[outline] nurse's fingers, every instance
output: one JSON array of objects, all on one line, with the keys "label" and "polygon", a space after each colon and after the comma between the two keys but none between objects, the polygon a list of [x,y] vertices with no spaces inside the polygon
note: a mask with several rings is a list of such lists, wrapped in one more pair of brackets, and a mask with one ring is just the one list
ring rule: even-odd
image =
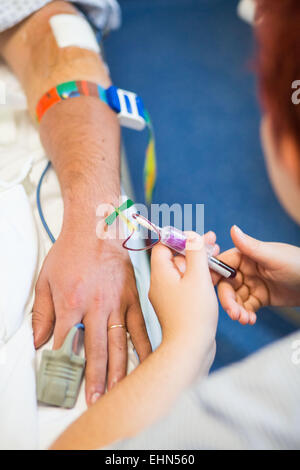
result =
[{"label": "nurse's fingers", "polygon": [[159,282],[163,279],[179,280],[180,276],[176,268],[173,263],[174,257],[172,250],[166,246],[160,243],[153,247],[151,254],[151,283]]},{"label": "nurse's fingers", "polygon": [[221,304],[223,308],[227,313],[231,319],[235,321],[239,321],[243,325],[248,325],[246,324],[254,325],[256,321],[256,315],[246,302],[244,303],[241,297],[237,293],[234,288],[232,284],[227,281],[221,281],[218,285],[218,296]]},{"label": "nurse's fingers", "polygon": [[194,232],[186,232],[187,235],[186,250],[185,254],[186,258],[186,266],[185,277],[192,277],[196,283],[199,279],[202,283],[205,278],[205,275],[209,275],[207,252],[206,247],[204,241],[204,237],[202,237],[198,234]]},{"label": "nurse's fingers", "polygon": [[218,296],[221,304],[224,310],[225,310],[232,320],[239,320],[241,313],[241,306],[238,304],[235,290],[231,284],[225,281],[221,281],[218,285]]},{"label": "nurse's fingers", "polygon": [[[210,231],[204,234],[204,242],[209,245],[214,245],[216,242],[216,238],[217,240],[216,234],[212,231]],[[190,232],[185,232],[188,233]]]}]

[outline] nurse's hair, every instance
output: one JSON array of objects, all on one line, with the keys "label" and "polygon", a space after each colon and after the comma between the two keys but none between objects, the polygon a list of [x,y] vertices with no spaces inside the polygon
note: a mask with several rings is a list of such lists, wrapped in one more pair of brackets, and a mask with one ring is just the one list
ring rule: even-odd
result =
[{"label": "nurse's hair", "polygon": [[[300,99],[300,92],[292,88],[293,82],[299,91],[300,79],[300,0],[256,0],[257,7],[255,25],[255,32],[257,40],[257,58],[256,62],[258,75],[259,92],[263,108],[271,118],[275,138],[278,144],[282,135],[287,134],[292,136],[300,151],[300,104],[296,105],[292,102],[292,94]],[[298,85],[294,81],[299,80]]]}]

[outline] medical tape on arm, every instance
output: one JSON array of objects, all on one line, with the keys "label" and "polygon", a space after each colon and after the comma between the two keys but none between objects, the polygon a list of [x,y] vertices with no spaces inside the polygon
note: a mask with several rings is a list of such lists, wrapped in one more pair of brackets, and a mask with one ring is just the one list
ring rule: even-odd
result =
[{"label": "medical tape on arm", "polygon": [[92,28],[86,19],[80,14],[58,14],[51,17],[49,21],[50,26],[58,47],[60,48],[71,47],[76,47],[93,51],[98,54],[100,53],[100,48],[96,38],[96,36]]}]

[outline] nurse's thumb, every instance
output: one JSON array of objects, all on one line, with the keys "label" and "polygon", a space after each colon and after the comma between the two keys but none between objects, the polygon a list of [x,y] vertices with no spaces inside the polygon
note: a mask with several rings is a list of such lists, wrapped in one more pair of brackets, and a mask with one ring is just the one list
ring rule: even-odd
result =
[{"label": "nurse's thumb", "polygon": [[47,281],[43,282],[38,279],[35,290],[35,300],[32,312],[32,322],[35,348],[37,349],[47,342],[53,332],[55,315],[54,312],[54,307],[50,290],[50,288]]},{"label": "nurse's thumb", "polygon": [[258,240],[250,236],[245,233],[237,226],[233,226],[231,229],[231,236],[234,243],[236,247],[242,253],[250,258],[255,262],[271,266],[272,262],[276,259],[276,251],[274,247],[274,244]]}]

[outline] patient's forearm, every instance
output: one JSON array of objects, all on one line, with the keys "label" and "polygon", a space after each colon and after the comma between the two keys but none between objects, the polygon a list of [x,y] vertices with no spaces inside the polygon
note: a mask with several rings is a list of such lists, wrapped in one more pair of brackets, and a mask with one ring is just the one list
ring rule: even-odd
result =
[{"label": "patient's forearm", "polygon": [[[58,175],[65,203],[65,216],[72,218],[76,211],[77,217],[93,218],[95,206],[101,202],[114,202],[118,196],[120,187],[119,176],[119,125],[115,113],[97,98],[89,97],[80,97],[56,104],[45,113],[40,125],[40,135],[47,155],[51,160]],[[78,14],[75,8],[65,2],[59,1],[51,3],[23,22],[2,35],[1,40],[1,53],[20,80],[26,92],[30,114],[34,120],[36,106],[40,97],[53,86],[69,80],[79,79],[94,81],[107,88],[111,83],[103,62],[95,52],[75,47],[58,48],[48,21],[52,15],[62,13]],[[68,210],[72,205],[72,212]]]},{"label": "patient's forearm", "polygon": [[164,343],[142,363],[134,371],[89,409],[61,435],[53,445],[51,449],[95,449],[103,447],[118,440],[130,437],[135,435],[167,413],[182,390],[187,387],[197,374],[206,374],[211,363],[210,348],[210,343],[203,334],[203,338],[192,338],[189,345],[180,340]]}]

